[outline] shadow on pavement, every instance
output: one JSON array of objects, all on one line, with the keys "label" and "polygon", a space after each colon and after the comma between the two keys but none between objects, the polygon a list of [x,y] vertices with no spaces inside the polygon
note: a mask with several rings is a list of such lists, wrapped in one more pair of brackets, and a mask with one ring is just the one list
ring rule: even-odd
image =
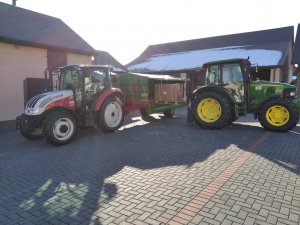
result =
[{"label": "shadow on pavement", "polygon": [[[195,163],[204,161],[217,150],[226,149],[233,144],[241,149],[247,149],[266,131],[260,127],[235,123],[232,127],[221,130],[202,130],[197,126],[186,123],[184,114],[180,114],[173,118],[166,118],[162,116],[148,117],[146,122],[139,117],[126,119],[124,127],[115,133],[105,134],[97,129],[85,129],[81,130],[75,140],[69,145],[58,147],[51,146],[43,140],[33,141],[28,141],[14,134],[10,142],[7,136],[12,136],[11,133],[1,135],[0,156],[0,224],[40,224],[44,222],[50,224],[68,223],[73,224],[101,224],[98,214],[100,209],[107,207],[107,203],[118,194],[118,186],[106,180],[126,167],[132,167],[144,170],[174,166],[191,166]],[[289,142],[289,148],[282,153],[279,143],[282,138],[293,135],[289,133],[271,135],[273,148],[257,151],[260,155],[290,170],[299,174],[299,153],[295,151],[295,146]],[[292,151],[298,158],[293,161],[295,168],[285,166],[289,157],[285,157],[286,151]],[[292,138],[299,147],[299,134]]]}]

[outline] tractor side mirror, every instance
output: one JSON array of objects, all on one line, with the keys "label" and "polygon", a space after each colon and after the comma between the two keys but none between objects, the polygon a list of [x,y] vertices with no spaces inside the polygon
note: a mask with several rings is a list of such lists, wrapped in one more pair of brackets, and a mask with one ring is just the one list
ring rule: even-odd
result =
[{"label": "tractor side mirror", "polygon": [[258,73],[258,63],[253,64],[251,65],[255,65],[255,72]]}]

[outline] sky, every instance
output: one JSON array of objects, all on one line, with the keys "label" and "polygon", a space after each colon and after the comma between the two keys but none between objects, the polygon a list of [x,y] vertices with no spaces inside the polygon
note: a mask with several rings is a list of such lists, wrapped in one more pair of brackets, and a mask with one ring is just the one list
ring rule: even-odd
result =
[{"label": "sky", "polygon": [[[62,20],[95,49],[109,52],[110,54],[123,64],[127,64],[136,58],[150,45],[230,34],[255,31],[290,26],[295,26],[295,32],[300,21],[300,0],[294,0],[277,1],[271,0],[253,0],[249,1],[233,0],[117,0],[17,0],[17,6],[23,8],[58,18]],[[5,3],[11,4],[13,0],[4,0]]]}]

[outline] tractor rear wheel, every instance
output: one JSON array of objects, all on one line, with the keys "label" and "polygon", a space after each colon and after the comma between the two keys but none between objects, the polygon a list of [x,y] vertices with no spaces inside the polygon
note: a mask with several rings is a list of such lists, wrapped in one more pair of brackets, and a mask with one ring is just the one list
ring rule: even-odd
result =
[{"label": "tractor rear wheel", "polygon": [[284,132],[286,131],[294,128],[298,122],[299,118],[299,115],[295,104],[287,100],[282,98],[277,98],[279,99],[271,99],[262,104],[259,110],[258,117],[258,119],[262,126],[266,129],[272,131]]},{"label": "tractor rear wheel", "polygon": [[196,121],[200,127],[208,129],[220,129],[228,125],[230,118],[231,112],[231,108],[228,99],[220,93],[207,92],[203,92],[198,94],[198,95],[192,102],[192,110]]},{"label": "tractor rear wheel", "polygon": [[105,132],[112,132],[120,128],[123,122],[124,116],[123,103],[121,99],[115,96],[111,96],[113,97],[108,97],[104,102],[100,109],[99,116],[99,125],[101,129]]},{"label": "tractor rear wheel", "polygon": [[44,122],[44,127],[43,131],[46,138],[48,142],[54,145],[63,145],[71,142],[75,136],[77,129],[77,125],[76,120],[72,114],[62,111],[54,111],[50,113],[49,113],[46,118]]},{"label": "tractor rear wheel", "polygon": [[141,113],[142,117],[146,117],[149,116],[149,115],[146,108],[141,108],[140,111],[140,115]]}]

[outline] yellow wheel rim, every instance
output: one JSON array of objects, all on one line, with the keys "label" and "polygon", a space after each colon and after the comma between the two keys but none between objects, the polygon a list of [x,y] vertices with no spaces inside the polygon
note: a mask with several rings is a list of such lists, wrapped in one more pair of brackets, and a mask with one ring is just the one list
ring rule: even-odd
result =
[{"label": "yellow wheel rim", "polygon": [[282,126],[286,124],[289,120],[290,116],[289,111],[283,106],[278,105],[274,105],[267,110],[266,114],[266,118],[269,123],[274,126]]},{"label": "yellow wheel rim", "polygon": [[198,115],[201,119],[202,120],[208,123],[211,123],[216,121],[220,118],[222,110],[221,107],[220,103],[216,100],[212,98],[207,98],[201,101],[200,102],[197,107],[197,111]]}]

